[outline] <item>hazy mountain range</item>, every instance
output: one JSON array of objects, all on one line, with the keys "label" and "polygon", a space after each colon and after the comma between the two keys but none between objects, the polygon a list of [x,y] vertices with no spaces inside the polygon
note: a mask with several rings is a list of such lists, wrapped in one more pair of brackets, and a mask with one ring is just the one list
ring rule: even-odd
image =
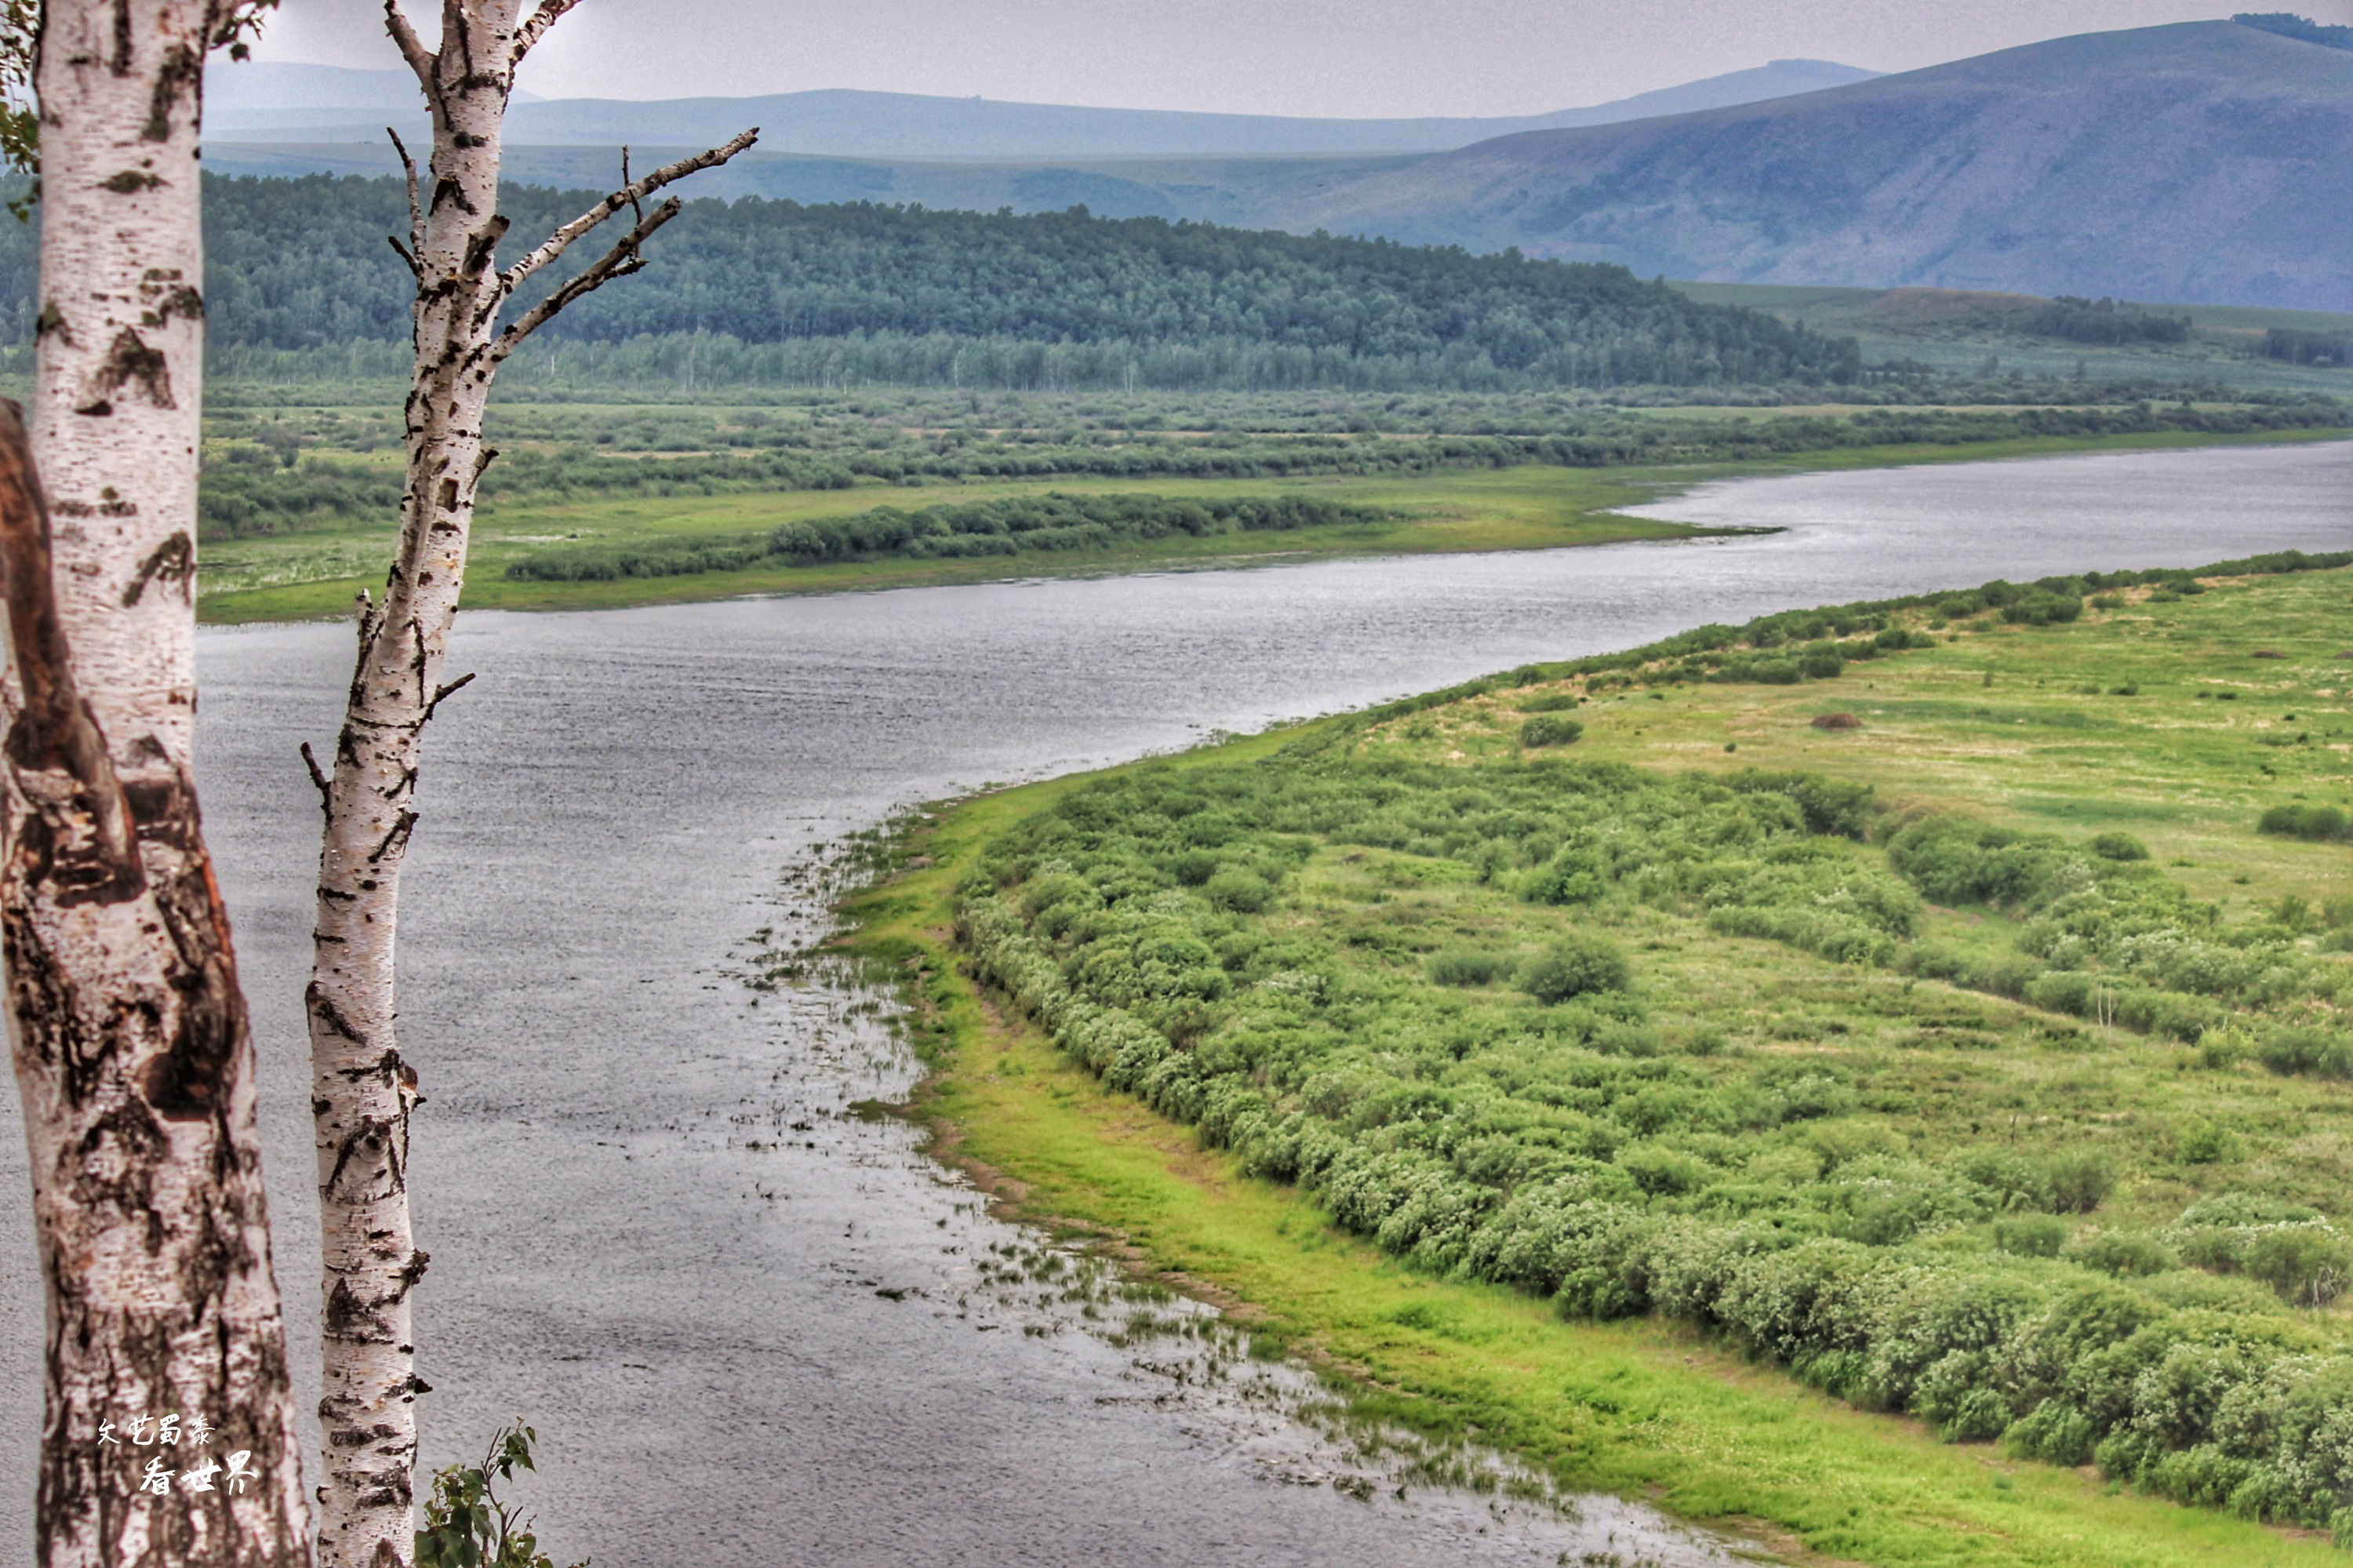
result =
[{"label": "hazy mountain range", "polygon": [[[1628,264],[1641,273],[1708,281],[2116,295],[2155,302],[2353,309],[2353,52],[2226,21],[2076,36],[1896,75],[1791,91],[1804,70],[1864,74],[1817,62],[1787,62],[1611,105],[1541,118],[1551,123],[1432,152],[1318,156],[1304,141],[1237,150],[1243,135],[1401,137],[1388,127],[1498,126],[1507,122],[1330,122],[1049,108],[851,93],[595,106],[566,100],[517,106],[512,135],[529,143],[537,114],[585,135],[593,110],[616,115],[605,143],[510,145],[509,175],[528,183],[609,185],[623,138],[653,152],[661,126],[710,128],[672,143],[708,143],[748,122],[765,126],[764,149],[696,179],[694,193],[1039,211],[1084,204],[1095,212],[1346,233]],[[387,172],[382,145],[274,141],[207,146],[210,166],[232,173]],[[956,154],[806,156],[752,105],[797,104],[809,137],[836,136],[830,145],[940,146],[953,131]],[[212,87],[215,134],[248,112]],[[1074,139],[1074,151],[990,154],[982,147],[1044,145],[1056,133]],[[1659,101],[1707,92],[1717,105],[1670,112]],[[1093,151],[1115,139],[1156,155],[1113,157]],[[405,90],[396,72],[352,74],[375,79]],[[1576,125],[1569,116],[1643,115]]]},{"label": "hazy mountain range", "polygon": [[1300,202],[1293,225],[1630,264],[1641,273],[1725,281],[1940,287],[2348,310],[2353,293],[2353,53],[2216,21],[2063,38],[1791,99],[1609,128],[1511,136],[1345,181]]},{"label": "hazy mountain range", "polygon": [[[1255,157],[1441,151],[1521,132],[1588,126],[1730,106],[1869,79],[1877,73],[1831,62],[1792,58],[1595,106],[1520,117],[1349,120],[1091,108],[840,90],[739,98],[700,98],[660,101],[543,100],[520,95],[507,120],[509,141],[522,145],[712,144],[756,124],[768,152],[855,158],[996,160],[1198,156]],[[406,134],[424,122],[417,90],[406,71],[217,60],[206,72],[207,135],[225,141],[382,143],[387,118]]]}]

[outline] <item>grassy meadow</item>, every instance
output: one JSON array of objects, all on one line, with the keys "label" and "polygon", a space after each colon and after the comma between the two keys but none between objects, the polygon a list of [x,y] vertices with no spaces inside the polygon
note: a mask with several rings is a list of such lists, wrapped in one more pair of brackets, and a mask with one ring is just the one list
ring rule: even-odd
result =
[{"label": "grassy meadow", "polygon": [[[2338,435],[2342,407],[2179,406],[2159,413],[2215,429],[2122,429],[2108,434],[2017,434],[2018,409],[1998,405],[1896,410],[1844,405],[1778,411],[1731,407],[1633,412],[1565,397],[1242,396],[1140,397],[809,393],[758,402],[522,402],[497,409],[488,435],[502,454],[487,474],[467,578],[469,607],[550,609],[1366,555],[1543,548],[1683,536],[1693,530],[1617,511],[1725,475]],[[227,395],[208,418],[199,614],[211,622],[315,619],[344,614],[356,592],[379,588],[396,528],[400,456],[397,418],[359,387],[329,397],[310,404]],[[1067,531],[1048,548],[950,556],[876,550],[822,561],[762,552],[783,530],[945,507],[1051,497],[1151,497],[1195,506],[1288,499],[1355,514],[1345,521],[1272,531],[1232,526],[1106,539]],[[2056,418],[2147,422],[2147,405]],[[681,570],[690,554],[729,559],[733,569]]]},{"label": "grassy meadow", "polygon": [[1377,1417],[1502,1445],[1575,1487],[1642,1496],[1810,1563],[2253,1564],[2333,1561],[2353,1492],[2353,1250],[2336,1223],[2353,1211],[2353,569],[2211,577],[2138,573],[1767,618],[1622,657],[1529,668],[1443,694],[1115,770],[980,797],[930,818],[902,874],[851,903],[852,948],[900,975],[932,1074],[913,1110],[1017,1213],[1103,1237],[1136,1266],[1231,1304],[1263,1339],[1316,1359]]}]

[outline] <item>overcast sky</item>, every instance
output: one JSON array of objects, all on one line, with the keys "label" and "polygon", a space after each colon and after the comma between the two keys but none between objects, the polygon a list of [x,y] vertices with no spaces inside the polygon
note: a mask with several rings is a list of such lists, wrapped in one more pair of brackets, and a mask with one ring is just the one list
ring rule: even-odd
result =
[{"label": "overcast sky", "polygon": [[[522,85],[543,95],[637,98],[755,94],[833,87],[1105,106],[1362,117],[1528,113],[1598,102],[1783,58],[1818,58],[1891,72],[2068,34],[2228,16],[2230,0],[866,0],[826,5],[780,0],[586,0],[552,33],[525,69]],[[264,58],[369,67],[396,66],[382,30],[380,0],[283,0],[258,52]],[[2353,22],[2353,0],[2265,0],[2334,22]],[[438,5],[408,0],[409,12],[428,26]]]}]

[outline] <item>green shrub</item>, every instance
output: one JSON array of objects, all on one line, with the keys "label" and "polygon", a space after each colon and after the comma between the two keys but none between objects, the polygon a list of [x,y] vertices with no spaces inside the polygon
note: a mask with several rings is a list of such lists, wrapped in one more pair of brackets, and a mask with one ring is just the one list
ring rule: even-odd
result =
[{"label": "green shrub", "polygon": [[1551,715],[1539,715],[1526,720],[1520,728],[1519,742],[1524,747],[1535,748],[1573,744],[1581,737],[1583,727],[1579,721]]},{"label": "green shrub", "polygon": [[2065,1249],[2065,1255],[2084,1266],[2114,1276],[2135,1277],[2160,1274],[2179,1266],[2179,1257],[2158,1238],[2142,1232],[2110,1230],[2090,1234]]},{"label": "green shrub", "polygon": [[2265,810],[2257,822],[2258,832],[2267,835],[2289,837],[2313,842],[2340,842],[2353,836],[2353,822],[2342,810],[2330,805],[2283,804]]},{"label": "green shrub", "polygon": [[2353,1037],[2344,1032],[2318,1026],[2287,1026],[2270,1029],[2261,1038],[2255,1051],[2259,1060],[2274,1073],[2340,1079],[2353,1078]]},{"label": "green shrub", "polygon": [[2245,1246],[2241,1264],[2249,1276],[2273,1287],[2284,1300],[2314,1309],[2327,1307],[2343,1295],[2353,1276],[2353,1245],[2323,1221],[2303,1224],[2283,1224],[2261,1227]]},{"label": "green shrub", "polygon": [[1273,898],[1273,888],[1263,877],[1246,870],[1228,870],[1214,874],[1203,885],[1203,893],[1215,906],[1241,913],[1257,913],[1265,909]]},{"label": "green shrub", "polygon": [[2097,834],[2089,841],[2087,846],[2093,853],[2107,861],[2123,863],[2148,860],[2149,853],[2145,844],[2132,835],[2120,832],[2109,832]]},{"label": "green shrub", "polygon": [[1589,854],[1577,850],[1563,850],[1526,880],[1523,895],[1532,902],[1556,906],[1588,904],[1600,900],[1609,889],[1602,869]]},{"label": "green shrub", "polygon": [[2062,1213],[2086,1213],[2097,1209],[2114,1190],[2118,1176],[2114,1158],[2104,1150],[2073,1150],[2053,1154],[2049,1163],[2052,1208]]},{"label": "green shrub", "polygon": [[1569,711],[1580,705],[1583,700],[1572,693],[1552,693],[1539,694],[1518,704],[1518,710],[1525,714],[1545,714]]},{"label": "green shrub", "polygon": [[1430,958],[1425,967],[1430,979],[1437,984],[1458,987],[1487,986],[1508,973],[1514,968],[1512,960],[1501,955],[1468,948],[1443,949]]},{"label": "green shrub", "polygon": [[1515,974],[1515,984],[1540,1001],[1551,1005],[1592,993],[1624,991],[1630,980],[1630,966],[1621,951],[1604,938],[1583,933],[1572,933],[1524,961]]},{"label": "green shrub", "polygon": [[2021,1256],[2048,1258],[2059,1255],[2069,1236],[2069,1227],[2065,1221],[2050,1214],[2027,1214],[1995,1221],[1994,1231],[1996,1244],[2002,1251]]}]

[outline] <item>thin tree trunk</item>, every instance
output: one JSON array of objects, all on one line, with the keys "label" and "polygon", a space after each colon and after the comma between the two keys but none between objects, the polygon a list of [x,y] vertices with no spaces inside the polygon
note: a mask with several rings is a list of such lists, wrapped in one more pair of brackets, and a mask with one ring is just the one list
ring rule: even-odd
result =
[{"label": "thin tree trunk", "polygon": [[[0,920],[47,1302],[44,1435],[37,1505],[37,1561],[53,1568],[292,1568],[311,1552],[256,1131],[253,1054],[225,914],[203,841],[193,782],[195,527],[203,311],[197,101],[205,52],[237,26],[236,7],[168,0],[130,5],[49,0],[37,64],[45,203],[35,404],[29,444],[13,405],[0,418],[0,538],[10,646]],[[55,532],[33,464],[37,456],[54,503]]]},{"label": "thin tree trunk", "polygon": [[628,185],[501,274],[494,257],[508,223],[497,211],[503,119],[516,64],[575,0],[443,0],[439,48],[429,52],[393,4],[386,25],[418,79],[432,115],[434,145],[425,182],[410,168],[410,235],[394,243],[416,272],[413,381],[406,418],[406,467],[400,543],[380,605],[363,596],[358,608],[358,654],[332,770],[311,764],[325,813],[308,1008],[324,1261],[324,1460],[319,1555],[324,1568],[406,1568],[413,1553],[417,1393],[409,1299],[427,1261],[414,1241],[407,1197],[409,1119],[418,1100],[417,1075],[400,1057],[396,1033],[396,940],[400,875],[413,827],[422,731],[439,701],[470,677],[442,684],[445,647],[460,596],[477,482],[494,454],[482,441],[482,418],[497,367],[525,336],[581,294],[643,265],[636,247],[680,209],[673,200],[640,220],[621,244],[501,332],[498,314],[515,289],[585,234],[654,189],[750,144],[745,138]]}]

